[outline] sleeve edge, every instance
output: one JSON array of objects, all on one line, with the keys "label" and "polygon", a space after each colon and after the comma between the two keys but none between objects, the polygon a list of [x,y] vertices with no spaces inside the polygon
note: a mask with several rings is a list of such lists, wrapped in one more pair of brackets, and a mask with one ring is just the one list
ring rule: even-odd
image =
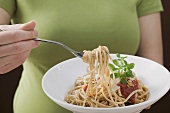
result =
[{"label": "sleeve edge", "polygon": [[154,9],[147,11],[143,11],[143,13],[141,12],[142,13],[138,13],[138,17],[140,17],[154,13],[160,12],[160,13],[164,11],[163,8],[159,8],[158,10],[158,8],[154,8]]},{"label": "sleeve edge", "polygon": [[[11,9],[7,8],[9,6],[7,4],[0,2],[0,8],[4,9],[10,16],[11,18],[13,16],[13,12],[9,10]],[[12,10],[15,10],[13,7]]]}]

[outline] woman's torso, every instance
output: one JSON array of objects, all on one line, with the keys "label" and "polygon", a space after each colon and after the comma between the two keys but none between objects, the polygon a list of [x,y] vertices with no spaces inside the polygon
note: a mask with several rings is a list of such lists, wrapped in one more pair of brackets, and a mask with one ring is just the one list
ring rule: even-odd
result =
[{"label": "woman's torso", "polygon": [[[12,20],[13,23],[23,23],[27,22],[31,20],[35,20],[37,24],[36,29],[39,33],[39,38],[42,38],[61,42],[78,51],[88,50],[92,50],[100,45],[104,45],[108,47],[111,53],[116,53],[135,54],[138,48],[139,42],[139,30],[137,10],[137,6],[138,0],[76,0],[17,0],[17,9],[15,14]],[[53,113],[58,111],[58,113],[67,113],[64,109],[60,107],[50,100],[43,92],[41,86],[41,81],[44,74],[47,70],[56,64],[64,60],[74,57],[73,55],[66,50],[58,46],[50,44],[42,43],[39,47],[33,50],[24,65],[24,69],[22,77],[14,99],[14,109],[15,113],[22,113],[20,112],[28,113],[32,112],[33,113]]]}]

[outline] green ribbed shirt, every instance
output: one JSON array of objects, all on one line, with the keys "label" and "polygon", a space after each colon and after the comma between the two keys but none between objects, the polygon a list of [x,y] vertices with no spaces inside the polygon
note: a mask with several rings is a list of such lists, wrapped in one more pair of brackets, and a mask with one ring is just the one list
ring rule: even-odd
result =
[{"label": "green ribbed shirt", "polygon": [[[36,25],[36,29],[39,33],[39,38],[48,39],[61,42],[78,51],[88,50],[92,50],[100,45],[104,45],[108,47],[111,53],[122,53],[135,55],[139,47],[140,39],[138,18],[142,16],[157,12],[163,11],[162,5],[160,0],[0,0],[0,7],[7,11],[10,15],[12,24],[23,23],[27,22],[31,20],[35,20],[37,24]],[[42,43],[39,47],[33,50],[27,60],[24,64],[24,68],[22,76],[14,98],[14,113],[68,113],[70,112],[61,107],[56,104],[47,97],[43,91],[41,85],[41,81],[43,76],[47,70],[56,64],[70,58],[75,57],[66,50],[58,46],[44,43]]]}]

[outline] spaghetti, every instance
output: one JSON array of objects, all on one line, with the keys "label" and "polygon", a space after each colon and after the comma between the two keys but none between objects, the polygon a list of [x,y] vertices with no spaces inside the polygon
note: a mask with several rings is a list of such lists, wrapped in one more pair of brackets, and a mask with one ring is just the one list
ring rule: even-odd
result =
[{"label": "spaghetti", "polygon": [[89,64],[89,70],[87,74],[86,74],[82,77],[78,77],[76,81],[75,86],[72,90],[70,90],[68,94],[65,98],[64,100],[68,103],[80,106],[91,107],[107,108],[114,107],[119,107],[124,106],[127,104],[125,103],[135,104],[143,102],[147,100],[149,96],[149,92],[148,88],[144,86],[140,80],[138,80],[136,76],[127,78],[126,79],[126,83],[122,85],[120,78],[116,78],[115,76],[111,77],[110,75],[116,73],[107,65],[109,64],[109,60],[112,60],[111,56],[108,54],[109,52],[108,48],[105,46],[99,46],[99,47],[95,49],[92,51],[84,51],[84,55],[83,55],[82,59],[84,62]]}]

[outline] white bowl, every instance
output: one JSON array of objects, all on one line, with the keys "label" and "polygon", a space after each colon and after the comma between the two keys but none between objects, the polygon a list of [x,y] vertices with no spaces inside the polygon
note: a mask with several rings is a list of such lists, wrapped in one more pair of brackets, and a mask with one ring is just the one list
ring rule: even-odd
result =
[{"label": "white bowl", "polygon": [[[170,88],[170,74],[168,70],[161,65],[153,61],[143,58],[135,56],[127,55],[124,56],[128,56],[127,61],[135,63],[135,67],[134,70],[138,78],[148,87],[150,91],[150,95],[149,99],[145,102],[138,104],[123,107],[107,108],[94,108],[78,106],[66,103],[64,100],[64,98],[68,93],[69,90],[74,87],[74,85],[76,78],[85,74],[86,72],[87,64],[83,62],[81,58],[75,58],[67,60],[56,65],[49,70],[47,72],[43,78],[42,82],[42,86],[44,91],[48,97],[61,106],[75,113],[138,113],[147,107],[153,104],[166,94]],[[113,53],[111,56],[113,58],[117,57]]]}]

